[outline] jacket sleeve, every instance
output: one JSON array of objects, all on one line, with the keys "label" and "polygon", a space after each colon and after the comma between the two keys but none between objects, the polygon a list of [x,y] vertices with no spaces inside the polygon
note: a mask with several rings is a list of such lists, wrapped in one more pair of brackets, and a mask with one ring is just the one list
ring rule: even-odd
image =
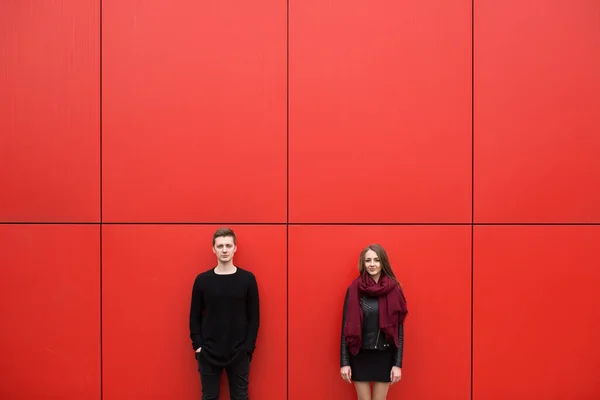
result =
[{"label": "jacket sleeve", "polygon": [[403,355],[404,333],[404,325],[403,323],[399,325],[398,332],[398,347],[396,350],[394,365],[395,366],[402,368]]},{"label": "jacket sleeve", "polygon": [[345,338],[344,331],[344,327],[346,319],[347,304],[349,293],[349,288],[346,292],[343,309],[342,318],[341,334],[340,349],[340,367],[349,366],[350,364],[349,353]]}]

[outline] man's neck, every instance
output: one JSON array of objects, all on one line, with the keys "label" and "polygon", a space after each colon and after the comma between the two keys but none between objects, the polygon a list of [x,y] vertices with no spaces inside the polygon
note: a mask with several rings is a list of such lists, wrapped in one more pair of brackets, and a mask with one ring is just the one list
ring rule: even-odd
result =
[{"label": "man's neck", "polygon": [[237,271],[237,267],[232,263],[234,262],[224,263],[226,264],[219,263],[214,269],[215,273],[221,275],[233,274]]}]

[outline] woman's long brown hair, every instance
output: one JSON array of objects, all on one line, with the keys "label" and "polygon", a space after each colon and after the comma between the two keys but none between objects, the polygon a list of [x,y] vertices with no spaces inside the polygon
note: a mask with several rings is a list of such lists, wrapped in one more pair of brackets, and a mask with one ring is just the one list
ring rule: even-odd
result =
[{"label": "woman's long brown hair", "polygon": [[377,255],[382,266],[382,272],[397,282],[398,282],[395,276],[389,261],[387,254],[385,250],[381,245],[377,244],[372,244],[363,249],[359,258],[358,267],[359,273],[362,274],[365,269],[364,265],[366,252],[370,250],[374,251]]}]

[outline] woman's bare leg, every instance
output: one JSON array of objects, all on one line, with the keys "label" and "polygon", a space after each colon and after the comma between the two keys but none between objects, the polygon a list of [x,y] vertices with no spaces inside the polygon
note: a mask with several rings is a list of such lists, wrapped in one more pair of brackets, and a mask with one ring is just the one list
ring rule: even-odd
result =
[{"label": "woman's bare leg", "polygon": [[372,400],[386,400],[388,391],[390,384],[391,383],[383,382],[376,382],[374,383]]},{"label": "woman's bare leg", "polygon": [[371,389],[370,382],[354,382],[355,387],[357,394],[358,400],[372,400],[371,393]]}]

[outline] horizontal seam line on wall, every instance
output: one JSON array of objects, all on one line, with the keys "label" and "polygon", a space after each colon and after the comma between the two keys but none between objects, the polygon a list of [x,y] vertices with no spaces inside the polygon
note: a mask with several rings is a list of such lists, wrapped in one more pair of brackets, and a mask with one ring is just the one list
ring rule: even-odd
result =
[{"label": "horizontal seam line on wall", "polygon": [[259,226],[263,225],[278,226],[385,226],[485,226],[600,226],[600,222],[477,222],[473,223],[469,222],[295,222],[221,222],[128,222],[124,221],[120,222],[94,222],[36,221],[0,221],[0,225],[252,225]]}]

